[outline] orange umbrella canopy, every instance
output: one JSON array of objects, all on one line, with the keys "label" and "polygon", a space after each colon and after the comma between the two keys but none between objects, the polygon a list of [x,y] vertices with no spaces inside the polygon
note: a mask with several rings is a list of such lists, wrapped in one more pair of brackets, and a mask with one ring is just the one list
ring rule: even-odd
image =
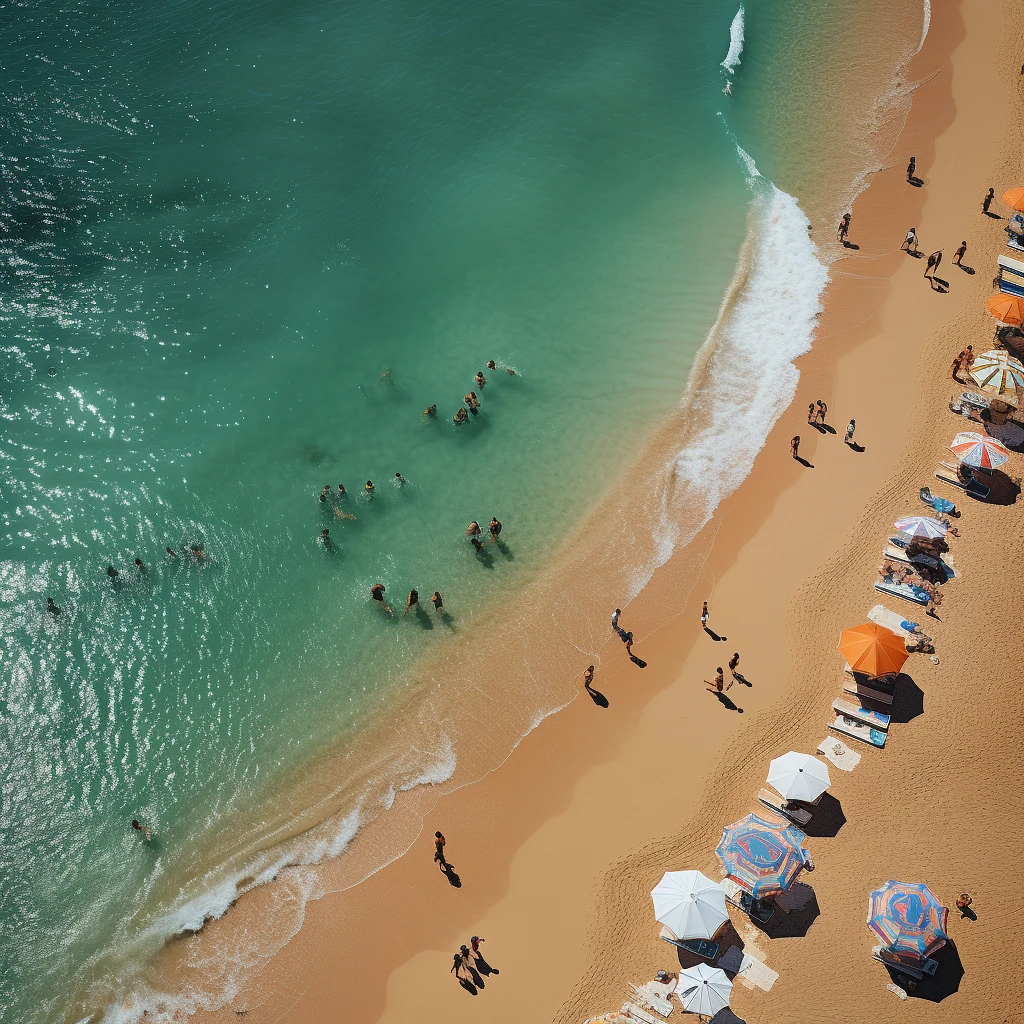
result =
[{"label": "orange umbrella canopy", "polygon": [[908,657],[903,640],[890,630],[873,622],[869,622],[858,626],[845,629],[842,633],[838,647],[852,669],[870,676],[878,676],[899,672]]},{"label": "orange umbrella canopy", "polygon": [[1015,187],[1005,192],[1002,197],[1004,203],[1012,209],[1019,211],[1024,211],[1024,187]]},{"label": "orange umbrella canopy", "polygon": [[1002,293],[989,297],[986,303],[986,310],[1002,323],[1017,326],[1024,324],[1024,301],[1017,296]]}]

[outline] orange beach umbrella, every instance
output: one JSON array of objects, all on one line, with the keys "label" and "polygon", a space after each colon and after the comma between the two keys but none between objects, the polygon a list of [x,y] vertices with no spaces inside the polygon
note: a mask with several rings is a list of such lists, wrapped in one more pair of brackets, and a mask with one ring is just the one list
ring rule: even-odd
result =
[{"label": "orange beach umbrella", "polygon": [[1002,198],[1005,204],[1012,209],[1019,211],[1024,211],[1024,187],[1016,187],[1010,189],[1003,194]]},{"label": "orange beach umbrella", "polygon": [[1016,326],[1024,325],[1024,300],[1017,296],[1003,293],[989,297],[986,303],[986,308],[1000,323]]},{"label": "orange beach umbrella", "polygon": [[890,630],[873,622],[843,630],[838,647],[852,669],[870,676],[879,676],[899,672],[908,657],[903,640]]}]

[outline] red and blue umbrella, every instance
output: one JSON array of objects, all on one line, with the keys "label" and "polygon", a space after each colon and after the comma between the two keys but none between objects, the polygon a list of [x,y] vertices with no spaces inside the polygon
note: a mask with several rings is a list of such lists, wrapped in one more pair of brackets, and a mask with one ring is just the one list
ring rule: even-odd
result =
[{"label": "red and blue umbrella", "polygon": [[945,945],[948,938],[946,931],[948,908],[942,905],[926,885],[889,880],[880,888],[870,894],[867,925],[893,952],[904,953],[923,960],[931,956]]},{"label": "red and blue umbrella", "polygon": [[716,856],[736,883],[753,897],[759,899],[788,890],[800,872],[810,860],[808,852],[801,847],[806,835],[794,826],[771,823],[755,814],[749,814],[742,819],[724,828],[722,839],[716,850]]}]

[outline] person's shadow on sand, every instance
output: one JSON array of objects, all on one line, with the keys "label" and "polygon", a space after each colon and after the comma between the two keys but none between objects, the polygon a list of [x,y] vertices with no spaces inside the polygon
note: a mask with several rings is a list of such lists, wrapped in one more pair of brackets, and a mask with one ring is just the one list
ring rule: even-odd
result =
[{"label": "person's shadow on sand", "polygon": [[708,691],[713,693],[716,698],[726,709],[740,713],[743,713],[743,709],[739,707],[727,696],[723,693],[715,691]]},{"label": "person's shadow on sand", "polygon": [[727,637],[718,634],[710,628],[704,625],[704,630],[711,638],[713,640],[717,642],[727,641]]},{"label": "person's shadow on sand", "polygon": [[852,250],[859,250],[861,246],[848,240],[843,240],[842,245],[846,248]]},{"label": "person's shadow on sand", "polygon": [[924,181],[916,176],[910,176],[907,180],[909,184],[915,187],[920,188],[924,186]]},{"label": "person's shadow on sand", "polygon": [[858,453],[862,453],[866,451],[865,447],[853,441],[847,442],[847,446],[853,451]]},{"label": "person's shadow on sand", "polygon": [[970,275],[976,275],[976,270],[969,266],[960,263],[955,265],[961,270]]},{"label": "person's shadow on sand", "polygon": [[933,275],[929,277],[932,290],[944,295],[949,292],[950,288],[949,282]]},{"label": "person's shadow on sand", "polygon": [[455,871],[452,865],[447,862],[443,862],[441,868],[442,873],[443,873],[452,887],[457,888],[461,888],[462,884],[459,876]]},{"label": "person's shadow on sand", "polygon": [[800,456],[794,456],[795,460],[806,468],[815,468],[814,465],[804,458]]},{"label": "person's shadow on sand", "polygon": [[598,707],[605,708],[609,708],[609,702],[606,696],[588,683],[585,683],[585,689],[593,701]]},{"label": "person's shadow on sand", "polygon": [[469,979],[458,975],[457,979],[461,987],[471,995],[476,996],[478,993],[477,989]]}]

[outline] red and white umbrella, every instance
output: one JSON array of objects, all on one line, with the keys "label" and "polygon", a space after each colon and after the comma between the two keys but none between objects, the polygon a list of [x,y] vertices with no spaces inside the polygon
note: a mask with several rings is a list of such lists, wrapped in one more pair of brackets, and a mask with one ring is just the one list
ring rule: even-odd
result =
[{"label": "red and white umbrella", "polygon": [[1009,461],[1010,453],[1002,444],[990,437],[974,432],[959,432],[948,447],[963,464],[976,468],[991,469],[999,467]]},{"label": "red and white umbrella", "polygon": [[897,530],[910,536],[931,539],[937,539],[943,537],[947,532],[947,527],[942,523],[930,517],[913,515],[896,520],[894,525]]}]

